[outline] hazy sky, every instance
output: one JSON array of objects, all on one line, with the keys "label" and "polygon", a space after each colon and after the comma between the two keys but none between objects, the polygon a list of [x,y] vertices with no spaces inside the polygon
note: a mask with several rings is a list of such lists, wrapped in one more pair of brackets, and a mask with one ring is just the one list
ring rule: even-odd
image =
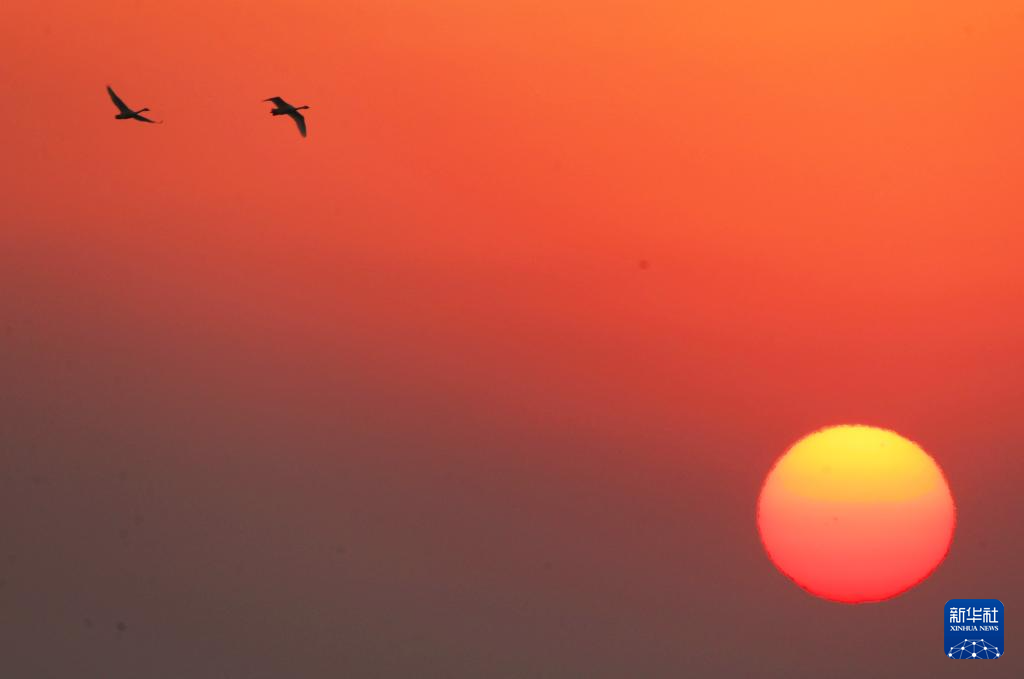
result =
[{"label": "hazy sky", "polygon": [[[940,654],[942,605],[950,598],[998,597],[1009,611],[1008,652],[989,673],[1021,675],[1015,612],[1021,608],[1024,363],[1024,202],[1024,5],[1008,1],[610,2],[72,0],[4,3],[0,11],[4,100],[0,112],[0,490],[0,673],[14,677],[168,678],[401,677],[960,676],[963,670]],[[921,444],[946,470],[960,513],[951,555],[927,582],[890,603],[849,608],[808,597],[775,570],[759,545],[754,514],[758,489],[773,460],[806,432],[846,421],[889,427]],[[308,106],[309,139],[269,112],[271,95]],[[105,84],[165,125],[117,121]]]}]

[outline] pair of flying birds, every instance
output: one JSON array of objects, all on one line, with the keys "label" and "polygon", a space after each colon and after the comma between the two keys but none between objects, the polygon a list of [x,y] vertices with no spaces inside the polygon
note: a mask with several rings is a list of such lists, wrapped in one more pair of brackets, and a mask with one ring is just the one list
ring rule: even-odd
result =
[{"label": "pair of flying birds", "polygon": [[[273,97],[263,101],[272,102],[276,107],[270,111],[273,116],[286,115],[292,118],[295,122],[301,135],[305,138],[307,133],[305,118],[299,111],[310,107],[305,105],[296,107],[289,104],[280,97]],[[146,108],[131,110],[123,101],[108,84],[107,90],[111,99],[120,112],[114,118],[121,120],[132,119],[147,123],[163,122],[150,119],[140,114],[150,110]]]}]

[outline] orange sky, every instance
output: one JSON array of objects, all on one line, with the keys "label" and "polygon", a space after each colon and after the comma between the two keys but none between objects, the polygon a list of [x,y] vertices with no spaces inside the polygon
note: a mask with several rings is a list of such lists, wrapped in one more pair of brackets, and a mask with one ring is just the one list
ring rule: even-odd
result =
[{"label": "orange sky", "polygon": [[[747,374],[733,386],[755,398],[785,382],[816,390],[823,368],[863,390],[864,367],[881,362],[892,387],[962,378],[984,390],[989,368],[1016,345],[1022,327],[1008,310],[1017,302],[1019,122],[1022,17],[1011,2],[934,7],[932,3],[860,3],[844,10],[803,3],[512,4],[499,7],[477,3],[67,3],[23,4],[3,10],[11,97],[0,113],[10,160],[0,171],[9,193],[1,214],[17,260],[59,270],[85,256],[131,267],[154,291],[122,290],[126,303],[192,286],[205,300],[183,299],[184,313],[203,313],[204,304],[236,305],[239,295],[304,305],[325,324],[324,307],[370,316],[370,322],[438,325],[446,343],[500,343],[472,305],[540,317],[588,337],[585,359],[610,362],[623,343],[639,343],[632,355],[659,376],[704,373],[720,382],[722,361]],[[283,121],[269,119],[261,99],[276,94],[311,106],[309,143],[301,144]],[[113,123],[105,83],[168,122],[162,129]],[[539,370],[570,370],[554,346]],[[489,366],[533,361],[500,354],[479,357]],[[641,277],[633,264],[643,257],[655,265]],[[436,324],[431,314],[461,315]]]},{"label": "orange sky", "polygon": [[[557,432],[565,448],[519,450],[534,475],[590,470],[597,456],[628,477],[687,466],[743,480],[720,488],[752,530],[755,491],[773,459],[797,438],[827,423],[862,422],[891,428],[918,441],[945,467],[967,523],[999,468],[1001,493],[1013,493],[1024,475],[1015,459],[1021,389],[1024,134],[1024,11],[1019,2],[607,2],[79,1],[6,3],[0,11],[5,100],[0,117],[6,160],[0,167],[0,289],[8,399],[22,408],[92,422],[160,423],[207,441],[230,435],[210,412],[321,437],[340,436],[332,419],[351,406],[379,428],[472,432],[453,458],[501,458],[488,444],[521,427]],[[290,122],[268,115],[270,95],[308,106],[309,139],[301,140]],[[103,88],[109,82],[132,107],[148,106],[163,127],[118,120]],[[572,432],[610,442],[600,454],[575,441]],[[184,447],[170,456],[198,463]],[[428,454],[403,448],[400,460]]]}]

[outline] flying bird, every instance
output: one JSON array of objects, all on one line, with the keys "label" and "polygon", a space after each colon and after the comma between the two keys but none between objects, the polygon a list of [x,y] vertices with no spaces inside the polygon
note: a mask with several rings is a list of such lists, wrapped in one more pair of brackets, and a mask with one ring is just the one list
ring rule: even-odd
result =
[{"label": "flying bird", "polygon": [[280,97],[273,97],[263,101],[275,103],[275,107],[271,112],[272,116],[287,115],[292,118],[295,122],[301,135],[305,138],[307,133],[306,128],[305,118],[299,111],[303,109],[307,109],[310,107],[305,105],[296,107],[289,104]]},{"label": "flying bird", "polygon": [[151,109],[145,108],[134,111],[125,104],[108,84],[107,90],[111,99],[120,112],[114,118],[121,120],[134,119],[142,122],[151,123],[162,123],[162,121],[154,121],[140,114]]}]

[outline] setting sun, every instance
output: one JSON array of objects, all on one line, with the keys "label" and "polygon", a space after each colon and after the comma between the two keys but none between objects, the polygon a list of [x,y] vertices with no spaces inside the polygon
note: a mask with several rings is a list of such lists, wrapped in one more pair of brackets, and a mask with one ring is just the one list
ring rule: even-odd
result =
[{"label": "setting sun", "polygon": [[758,524],[763,544],[775,566],[804,589],[823,598],[850,603],[878,601],[894,597],[925,579],[942,561],[949,548],[955,524],[955,505],[945,478],[935,461],[914,443],[890,431],[866,426],[839,426],[818,431],[798,441],[775,464],[763,485],[758,504]]}]

